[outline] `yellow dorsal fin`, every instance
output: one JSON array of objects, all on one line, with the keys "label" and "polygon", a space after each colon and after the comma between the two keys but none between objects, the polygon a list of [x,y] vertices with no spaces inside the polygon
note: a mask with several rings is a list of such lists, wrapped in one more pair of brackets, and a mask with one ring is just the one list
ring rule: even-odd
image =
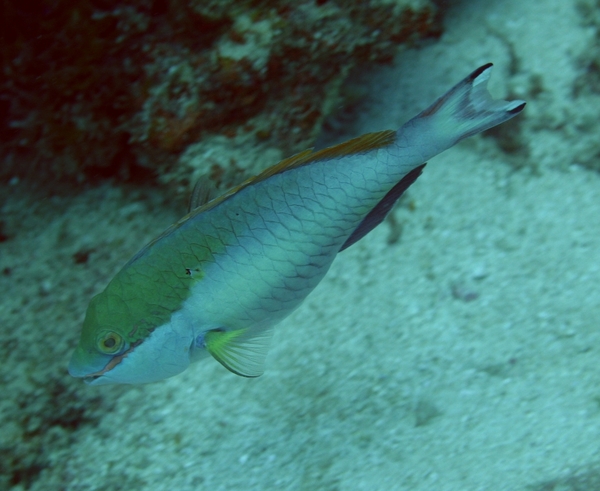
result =
[{"label": "yellow dorsal fin", "polygon": [[[231,196],[248,186],[264,180],[272,176],[297,167],[313,162],[332,159],[343,156],[361,153],[384,147],[394,142],[396,137],[396,132],[391,130],[369,133],[340,144],[314,152],[311,148],[288,158],[268,168],[256,176],[250,178],[220,196],[205,204],[195,209],[191,214],[195,215],[211,209]],[[183,220],[189,218],[187,215]]]},{"label": "yellow dorsal fin", "polygon": [[311,154],[309,159],[301,164],[312,161],[330,159],[346,155],[356,154],[373,150],[387,146],[394,142],[396,138],[396,131],[392,130],[385,130],[377,132],[368,133],[339,144],[318,151]]},{"label": "yellow dorsal fin", "polygon": [[278,173],[313,162],[332,159],[343,156],[361,153],[377,149],[391,144],[395,139],[396,132],[392,130],[386,130],[379,132],[369,133],[342,143],[315,152],[311,149],[306,150],[289,158],[283,160],[277,164],[267,169],[249,181],[254,182],[258,182]]}]

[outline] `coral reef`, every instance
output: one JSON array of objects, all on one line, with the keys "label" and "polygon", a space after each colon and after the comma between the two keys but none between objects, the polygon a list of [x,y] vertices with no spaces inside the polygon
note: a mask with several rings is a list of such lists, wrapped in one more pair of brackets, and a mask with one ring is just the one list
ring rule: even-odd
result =
[{"label": "coral reef", "polygon": [[340,103],[339,86],[350,69],[363,61],[389,61],[400,44],[439,33],[436,10],[431,0],[310,1],[264,0],[118,2],[111,0],[37,2],[31,9],[19,4],[4,2],[2,64],[5,79],[0,85],[0,112],[3,116],[1,153],[7,159],[0,177],[22,176],[85,179],[113,176],[124,179],[161,176],[168,181],[185,183],[189,172],[188,158],[178,170],[179,156],[192,144],[218,134],[249,150],[258,143],[290,154],[312,143],[324,118]]}]

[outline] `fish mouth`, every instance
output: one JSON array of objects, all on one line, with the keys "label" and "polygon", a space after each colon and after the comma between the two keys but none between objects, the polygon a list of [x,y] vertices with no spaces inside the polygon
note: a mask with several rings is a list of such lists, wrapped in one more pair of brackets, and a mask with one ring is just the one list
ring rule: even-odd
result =
[{"label": "fish mouth", "polygon": [[111,358],[104,368],[96,372],[85,375],[82,377],[84,382],[89,385],[93,385],[97,381],[103,377],[106,373],[110,371],[123,361],[122,360],[134,349],[134,345],[127,350],[121,354]]},{"label": "fish mouth", "polygon": [[103,365],[96,364],[96,366],[82,363],[78,356],[79,353],[76,350],[69,364],[68,370],[71,375],[75,377],[80,378],[88,385],[98,385],[98,381],[104,377],[109,372],[122,362],[135,347],[136,346],[132,346],[120,355],[112,356],[108,361],[104,360],[105,364],[99,371],[98,369]]},{"label": "fish mouth", "polygon": [[104,375],[98,375],[95,374],[91,375],[83,376],[82,379],[87,385],[93,385],[95,381],[102,377]]}]

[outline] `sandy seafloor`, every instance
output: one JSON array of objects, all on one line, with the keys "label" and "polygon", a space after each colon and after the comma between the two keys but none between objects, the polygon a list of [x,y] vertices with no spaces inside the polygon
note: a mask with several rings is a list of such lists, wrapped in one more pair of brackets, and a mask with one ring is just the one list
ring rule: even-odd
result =
[{"label": "sandy seafloor", "polygon": [[[600,490],[600,174],[578,164],[574,140],[562,133],[577,69],[575,59],[587,50],[592,36],[572,3],[561,0],[478,2],[456,3],[446,17],[446,30],[440,41],[401,54],[395,66],[382,69],[365,78],[372,94],[351,131],[361,132],[397,126],[478,66],[492,60],[496,65],[490,86],[496,97],[525,92],[526,74],[536,73],[543,79],[544,95],[528,102],[520,132],[529,153],[518,156],[502,153],[494,139],[477,137],[434,158],[393,215],[402,228],[398,241],[389,241],[396,231],[389,221],[337,258],[328,275],[300,309],[277,328],[265,375],[252,381],[234,376],[210,359],[163,383],[136,387],[80,387],[81,393],[118,393],[115,405],[94,425],[83,425],[73,433],[68,446],[47,449],[51,464],[31,487],[40,490],[272,490]],[[75,243],[95,242],[106,236],[130,254],[178,216],[175,205],[156,213],[156,197],[103,188],[62,203],[60,211],[33,240],[40,240],[69,232]],[[554,130],[537,128],[531,121],[543,119],[547,113],[562,121]],[[115,271],[127,258],[108,255],[104,262]],[[75,304],[77,320],[83,319],[85,305]],[[81,270],[65,270],[65,276],[82,275]],[[89,279],[95,293],[105,286]],[[65,288],[78,289],[77,282],[65,283]]]}]

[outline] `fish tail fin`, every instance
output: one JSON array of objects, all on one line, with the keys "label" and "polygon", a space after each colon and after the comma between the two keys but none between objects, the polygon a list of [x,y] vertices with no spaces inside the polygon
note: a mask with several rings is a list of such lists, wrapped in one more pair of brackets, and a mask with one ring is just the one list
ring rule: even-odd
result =
[{"label": "fish tail fin", "polygon": [[413,124],[419,120],[428,122],[436,135],[442,139],[446,148],[466,138],[496,126],[512,118],[522,111],[526,103],[520,100],[511,101],[499,100],[494,100],[488,91],[487,84],[491,74],[492,62],[482,66],[474,71],[412,120]]}]

